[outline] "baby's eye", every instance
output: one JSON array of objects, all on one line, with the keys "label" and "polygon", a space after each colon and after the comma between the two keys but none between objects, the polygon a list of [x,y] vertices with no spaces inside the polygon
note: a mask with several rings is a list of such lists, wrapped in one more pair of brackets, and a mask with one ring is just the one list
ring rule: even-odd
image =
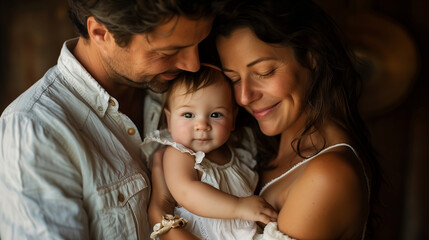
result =
[{"label": "baby's eye", "polygon": [[210,117],[213,118],[219,118],[223,116],[223,114],[218,112],[213,112],[215,113],[211,113]]},{"label": "baby's eye", "polygon": [[194,116],[194,114],[190,113],[185,113],[182,115],[186,118],[193,118]]}]

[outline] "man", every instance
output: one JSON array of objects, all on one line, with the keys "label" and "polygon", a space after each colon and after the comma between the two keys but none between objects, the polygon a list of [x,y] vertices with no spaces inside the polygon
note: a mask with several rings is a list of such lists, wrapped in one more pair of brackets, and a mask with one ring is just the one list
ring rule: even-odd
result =
[{"label": "man", "polygon": [[[198,44],[209,34],[214,16],[220,9],[220,5],[213,1],[151,0],[124,1],[110,0],[89,1],[85,0],[69,0],[71,17],[80,34],[79,38],[65,42],[58,60],[58,64],[48,71],[45,76],[19,97],[4,111],[0,119],[0,229],[1,239],[35,238],[40,239],[148,239],[151,231],[147,219],[147,208],[151,190],[148,174],[147,157],[139,150],[144,134],[156,129],[161,108],[160,95],[153,93],[166,91],[168,81],[174,79],[181,71],[197,71],[199,67]],[[148,154],[155,149],[146,149]]]}]

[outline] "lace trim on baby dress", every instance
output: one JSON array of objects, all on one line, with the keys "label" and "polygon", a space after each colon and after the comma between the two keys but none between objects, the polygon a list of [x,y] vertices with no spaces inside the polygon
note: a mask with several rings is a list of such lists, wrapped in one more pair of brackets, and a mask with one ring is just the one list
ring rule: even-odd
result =
[{"label": "lace trim on baby dress", "polygon": [[[166,145],[171,146],[176,149],[184,153],[188,153],[195,157],[195,163],[194,168],[201,171],[205,171],[204,170],[201,165],[202,162],[205,157],[205,153],[201,151],[196,152],[188,148],[181,144],[174,141],[171,136],[167,129],[157,130],[152,132],[147,135],[142,144],[143,145],[147,144],[151,142],[157,142]],[[254,169],[257,163],[250,152],[245,149],[237,147],[233,149],[227,144],[228,147],[231,153],[231,159],[228,163],[221,165],[211,162],[209,163],[217,167],[217,168],[228,167],[233,164],[235,158],[241,159],[241,162],[251,169]]]},{"label": "lace trim on baby dress", "polygon": [[295,240],[295,239],[288,236],[279,231],[277,227],[277,223],[275,222],[271,222],[267,224],[264,229],[263,234],[257,234],[254,239],[255,240]]},{"label": "lace trim on baby dress", "polygon": [[150,133],[147,136],[142,144],[143,145],[153,141],[158,142],[164,145],[168,145],[173,147],[178,150],[185,153],[188,153],[195,157],[195,162],[199,164],[202,162],[205,156],[205,153],[201,151],[195,152],[192,150],[186,147],[181,144],[174,141],[171,136],[167,129],[162,129],[164,130],[157,130]]}]

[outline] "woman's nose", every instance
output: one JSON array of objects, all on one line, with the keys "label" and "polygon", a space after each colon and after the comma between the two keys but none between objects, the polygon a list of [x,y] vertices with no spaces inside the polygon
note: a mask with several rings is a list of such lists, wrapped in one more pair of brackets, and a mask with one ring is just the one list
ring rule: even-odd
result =
[{"label": "woman's nose", "polygon": [[241,79],[240,84],[239,84],[234,87],[235,94],[237,103],[240,105],[245,106],[259,99],[262,95],[260,91],[256,88],[255,83],[252,82],[249,78]]},{"label": "woman's nose", "polygon": [[198,120],[195,125],[195,131],[210,131],[212,129],[209,123],[205,120]]}]

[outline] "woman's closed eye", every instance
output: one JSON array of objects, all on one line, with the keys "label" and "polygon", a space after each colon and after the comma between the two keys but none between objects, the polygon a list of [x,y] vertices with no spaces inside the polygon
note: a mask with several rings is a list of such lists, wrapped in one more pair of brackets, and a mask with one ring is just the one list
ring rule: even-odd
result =
[{"label": "woman's closed eye", "polygon": [[266,72],[260,73],[256,73],[256,77],[257,76],[260,78],[266,78],[271,76],[275,73],[275,69],[273,69],[271,70]]}]

